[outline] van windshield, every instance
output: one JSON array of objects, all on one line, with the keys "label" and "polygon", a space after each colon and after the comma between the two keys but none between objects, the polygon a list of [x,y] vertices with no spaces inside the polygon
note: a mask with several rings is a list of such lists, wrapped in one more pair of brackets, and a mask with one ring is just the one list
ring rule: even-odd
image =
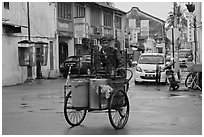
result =
[{"label": "van windshield", "polygon": [[164,57],[159,55],[142,55],[139,60],[138,63],[141,64],[164,64]]}]

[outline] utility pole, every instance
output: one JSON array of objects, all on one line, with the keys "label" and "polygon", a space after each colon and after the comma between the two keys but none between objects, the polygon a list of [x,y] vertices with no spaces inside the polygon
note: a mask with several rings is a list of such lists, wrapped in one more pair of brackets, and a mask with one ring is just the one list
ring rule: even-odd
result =
[{"label": "utility pole", "polygon": [[174,67],[174,27],[172,27],[172,46],[173,58],[173,69]]},{"label": "utility pole", "polygon": [[[177,38],[178,38],[177,35],[179,32],[177,31],[178,25],[176,25],[180,22],[177,22],[177,17],[179,13],[178,8],[177,2],[175,2],[173,3],[174,9],[173,7],[174,11],[174,25],[175,31],[174,31],[176,38],[175,38],[177,42]],[[178,43],[176,42],[174,43],[176,46],[175,45],[176,49],[175,47],[176,53],[176,58],[173,60],[176,62],[175,65],[175,72],[177,72],[178,77],[180,80],[180,75],[179,60],[179,52]]]},{"label": "utility pole", "polygon": [[27,13],[28,27],[28,41],[30,41],[30,16],[29,13],[30,15],[29,10],[29,2],[27,2]]},{"label": "utility pole", "polygon": [[196,51],[197,53],[197,35],[196,22],[196,15],[194,18],[194,39],[195,49],[194,53],[195,57],[195,63],[196,65],[196,60],[197,56]]},{"label": "utility pole", "polygon": [[174,2],[173,5],[173,22],[172,26],[173,24],[172,31],[172,45],[173,59],[173,68],[175,68],[174,61],[175,63],[175,55],[174,52],[175,54],[174,48],[175,50],[175,46],[174,43],[175,45],[174,40],[174,29],[176,26],[176,13],[175,15],[176,11],[175,10],[176,6],[176,2]]},{"label": "utility pole", "polygon": [[[29,6],[29,2],[27,2],[27,13],[28,27],[28,42],[30,42],[30,19]],[[28,80],[32,80],[32,67],[30,63],[29,64],[27,67],[27,78]]]}]

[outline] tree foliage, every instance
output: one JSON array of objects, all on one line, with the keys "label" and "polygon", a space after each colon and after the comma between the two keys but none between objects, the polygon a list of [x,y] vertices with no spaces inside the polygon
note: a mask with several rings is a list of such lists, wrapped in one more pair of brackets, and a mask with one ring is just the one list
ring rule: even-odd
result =
[{"label": "tree foliage", "polygon": [[[177,26],[178,28],[178,25],[180,29],[187,27],[187,21],[184,15],[184,14],[186,11],[186,9],[185,8],[181,8],[183,7],[177,3],[176,3],[174,8],[174,12],[172,11],[171,10],[168,14],[168,16],[166,20],[166,25],[167,23],[166,27],[166,31],[167,30],[172,26],[176,27]],[[174,26],[175,24],[176,26]]]}]

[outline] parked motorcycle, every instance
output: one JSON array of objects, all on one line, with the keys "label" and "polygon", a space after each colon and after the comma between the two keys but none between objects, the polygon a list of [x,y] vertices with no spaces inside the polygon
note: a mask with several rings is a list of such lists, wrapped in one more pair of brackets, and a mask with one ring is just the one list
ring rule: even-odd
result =
[{"label": "parked motorcycle", "polygon": [[180,81],[176,80],[174,72],[172,68],[173,64],[174,63],[171,63],[164,67],[164,70],[166,70],[166,75],[168,79],[169,83],[169,90],[173,89],[173,91],[174,91],[178,90]]}]

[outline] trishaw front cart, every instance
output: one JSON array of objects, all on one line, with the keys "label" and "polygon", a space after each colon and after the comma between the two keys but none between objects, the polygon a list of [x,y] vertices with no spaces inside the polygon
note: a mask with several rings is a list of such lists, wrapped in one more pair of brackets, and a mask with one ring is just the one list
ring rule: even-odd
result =
[{"label": "trishaw front cart", "polygon": [[[127,123],[129,117],[129,113],[130,109],[129,100],[127,94],[130,79],[132,78],[133,73],[127,67],[126,62],[127,55],[127,51],[124,51],[121,53],[122,57],[122,67],[115,67],[114,63],[109,60],[106,61],[106,68],[97,66],[95,65],[97,61],[98,56],[102,56],[97,53],[92,52],[91,56],[92,68],[90,75],[78,75],[78,77],[74,77],[70,79],[70,72],[72,64],[70,64],[69,72],[68,76],[67,81],[64,87],[64,115],[67,122],[72,126],[76,126],[81,124],[85,118],[87,112],[98,110],[102,111],[104,110],[108,110],[108,114],[111,125],[116,129],[122,129]],[[127,76],[127,72],[131,72],[129,76]],[[113,57],[117,54],[113,53]]]}]

